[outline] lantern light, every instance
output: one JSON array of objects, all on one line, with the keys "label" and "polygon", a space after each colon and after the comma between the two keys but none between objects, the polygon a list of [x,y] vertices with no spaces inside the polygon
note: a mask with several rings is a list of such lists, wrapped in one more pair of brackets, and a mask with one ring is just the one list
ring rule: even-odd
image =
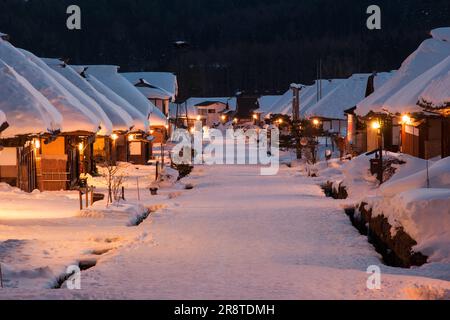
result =
[{"label": "lantern light", "polygon": [[313,124],[316,126],[318,126],[320,123],[321,122],[317,119],[313,119]]},{"label": "lantern light", "polygon": [[278,118],[278,123],[281,125],[283,123],[283,119],[281,117],[279,120]]},{"label": "lantern light", "polygon": [[226,121],[226,116],[224,115],[221,116],[222,121]]},{"label": "lantern light", "polygon": [[253,114],[253,119],[256,120],[258,119],[258,115],[256,114],[257,113]]},{"label": "lantern light", "polygon": [[135,138],[133,134],[132,134],[128,136],[128,139],[130,142],[134,140]]},{"label": "lantern light", "polygon": [[402,123],[405,124],[411,124],[412,120],[410,116],[406,114],[402,116]]},{"label": "lantern light", "polygon": [[236,123],[238,123],[238,119],[236,118],[234,118],[233,122]]},{"label": "lantern light", "polygon": [[34,139],[33,141],[33,145],[35,149],[40,149],[40,140],[38,139]]},{"label": "lantern light", "polygon": [[78,146],[79,151],[82,152],[84,149],[84,143],[82,142],[80,142]]},{"label": "lantern light", "polygon": [[193,127],[190,129],[190,133],[193,134],[195,133],[195,127]]},{"label": "lantern light", "polygon": [[199,114],[196,119],[198,120],[196,121],[200,121],[201,120],[201,116]]},{"label": "lantern light", "polygon": [[115,133],[111,135],[111,139],[114,141],[115,141],[119,138],[117,134],[116,135]]},{"label": "lantern light", "polygon": [[381,127],[381,125],[379,121],[373,121],[372,124],[372,129],[377,130],[379,130]]}]

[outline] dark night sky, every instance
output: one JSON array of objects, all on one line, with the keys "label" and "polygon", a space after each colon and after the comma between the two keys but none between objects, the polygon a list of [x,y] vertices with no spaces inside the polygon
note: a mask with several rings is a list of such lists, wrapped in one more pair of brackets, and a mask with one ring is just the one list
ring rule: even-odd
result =
[{"label": "dark night sky", "polygon": [[[118,64],[125,71],[134,70],[170,71],[180,73],[181,96],[206,95],[231,95],[237,90],[257,91],[261,93],[283,92],[291,82],[311,83],[315,77],[317,61],[322,58],[324,77],[346,77],[356,72],[384,71],[394,69],[425,39],[432,28],[450,25],[450,0],[389,0],[377,1],[355,0],[117,0],[0,0],[0,31],[11,34],[13,44],[28,49],[41,56],[70,58],[73,63]],[[65,26],[67,16],[65,12],[68,4],[79,4],[82,10],[82,31],[68,31]],[[382,31],[369,31],[365,26],[367,15],[365,11],[370,4],[378,4],[382,9]],[[192,45],[188,50],[176,51],[171,42],[181,39],[189,41]]]}]

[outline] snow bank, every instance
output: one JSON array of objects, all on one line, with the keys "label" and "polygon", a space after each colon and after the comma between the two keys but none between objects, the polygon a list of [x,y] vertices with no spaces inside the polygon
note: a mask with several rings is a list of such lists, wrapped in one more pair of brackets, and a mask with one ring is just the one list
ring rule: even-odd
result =
[{"label": "snow bank", "polygon": [[[417,99],[412,105],[409,99],[412,95],[406,91],[401,92],[402,89],[418,77],[444,60],[450,55],[450,43],[442,40],[448,32],[436,30],[432,30],[432,34],[435,38],[425,40],[414,53],[411,54],[403,63],[401,67],[392,78],[376,92],[358,104],[356,111],[358,115],[363,116],[367,115],[370,111],[381,112],[385,108],[394,113],[414,112],[421,111],[421,108],[416,105]],[[396,95],[398,95],[388,102],[388,99]],[[404,102],[408,102],[405,106]]]},{"label": "snow bank", "polygon": [[[385,198],[379,199],[371,204],[375,216],[383,214],[389,221],[393,228],[402,227],[418,244],[413,250],[422,253],[429,257],[429,262],[450,262],[450,189],[415,189],[400,193],[391,198]],[[391,230],[394,234],[396,230]]]},{"label": "snow bank", "polygon": [[58,130],[62,121],[62,117],[52,104],[40,93],[24,78],[18,74],[15,70],[0,60],[0,110],[0,125],[8,119],[9,126],[2,134],[2,138],[17,136],[15,135],[44,133],[51,131]]},{"label": "snow bank", "polygon": [[[427,187],[427,176],[426,163],[422,163],[421,167],[416,167],[414,171],[416,173],[411,175],[407,175],[399,179],[394,179],[385,183],[385,184],[381,186],[380,190],[383,196],[391,197],[402,192],[414,189],[418,189]],[[430,187],[435,188],[445,188],[450,189],[450,157],[438,161],[434,165],[430,165],[429,172],[429,177]]]},{"label": "snow bank", "polygon": [[91,99],[95,102],[96,108],[100,108],[101,112],[96,112],[103,118],[107,117],[111,124],[113,130],[121,130],[126,131],[133,126],[133,120],[130,115],[119,106],[107,99],[104,95],[100,93],[85,79],[72,68],[61,61],[57,59],[45,59],[41,59],[54,70],[64,77]]},{"label": "snow bank", "polygon": [[79,210],[79,197],[78,192],[40,192],[36,190],[31,193],[26,193],[17,188],[12,187],[4,183],[0,183],[0,220],[16,220],[39,219],[56,219],[76,216]]},{"label": "snow bank", "polygon": [[80,130],[91,132],[97,132],[100,125],[100,120],[96,117],[94,113],[84,106],[67,90],[55,79],[8,42],[0,40],[0,53],[1,59],[23,77],[35,88],[53,104],[60,114],[53,113],[52,117],[57,119],[63,116],[61,127],[62,131],[67,132],[79,131]]}]

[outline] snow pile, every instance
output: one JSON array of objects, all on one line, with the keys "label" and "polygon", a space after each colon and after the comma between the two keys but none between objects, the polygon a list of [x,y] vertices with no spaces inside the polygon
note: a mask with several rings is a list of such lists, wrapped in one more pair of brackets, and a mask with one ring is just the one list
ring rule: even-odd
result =
[{"label": "snow pile", "polygon": [[0,183],[0,220],[16,220],[39,219],[56,219],[76,216],[79,209],[79,196],[78,192],[41,192],[36,190],[31,193],[26,193],[17,188],[12,187],[4,183]]},{"label": "snow pile", "polygon": [[[416,105],[420,92],[417,92],[418,87],[423,84],[416,83],[409,89],[403,89],[414,80],[450,56],[450,43],[442,40],[447,36],[447,27],[443,30],[436,29],[432,31],[433,38],[425,40],[414,53],[409,56],[403,63],[401,67],[392,78],[376,92],[364,100],[357,106],[356,113],[361,116],[367,115],[370,111],[377,112],[381,112],[386,109],[393,113],[400,113],[421,111],[421,108]],[[414,94],[416,99],[414,102]]]},{"label": "snow pile", "polygon": [[26,79],[21,76],[13,69],[0,60],[0,111],[0,125],[4,123],[7,117],[9,126],[2,134],[2,138],[25,134],[38,133],[44,133],[51,131],[58,130],[62,121],[62,117],[49,101],[30,84]]},{"label": "snow pile", "polygon": [[[402,192],[414,189],[418,189],[427,187],[427,173],[425,160],[420,166],[415,167],[411,173],[416,172],[416,173],[409,175],[405,175],[401,178],[392,180],[387,182],[381,186],[380,190],[383,196],[387,197],[391,197]],[[430,166],[428,173],[428,177],[431,188],[445,188],[450,189],[450,157],[443,159]]]},{"label": "snow pile", "polygon": [[[82,131],[97,132],[100,125],[100,121],[93,112],[86,107],[66,89],[51,75],[46,72],[29,58],[25,56],[22,52],[14,47],[8,42],[0,40],[0,55],[2,60],[11,67],[19,74],[24,77],[27,81],[53,104],[63,117],[60,129],[64,132]],[[60,118],[59,114],[53,113],[53,118]]]},{"label": "snow pile", "polygon": [[418,244],[413,250],[422,253],[429,257],[429,262],[450,262],[450,189],[412,189],[395,195],[391,198],[379,198],[371,204],[375,216],[383,214],[389,221],[393,228],[394,235],[397,228],[402,227]]},{"label": "snow pile", "polygon": [[45,59],[44,57],[43,61],[62,76],[64,77],[91,99],[94,101],[87,101],[88,105],[94,106],[93,102],[95,102],[95,108],[100,108],[101,112],[97,112],[102,118],[106,117],[111,121],[112,129],[115,130],[121,130],[126,131],[134,124],[131,116],[120,107],[109,100],[95,89],[92,85],[72,68],[61,61],[57,59]]}]

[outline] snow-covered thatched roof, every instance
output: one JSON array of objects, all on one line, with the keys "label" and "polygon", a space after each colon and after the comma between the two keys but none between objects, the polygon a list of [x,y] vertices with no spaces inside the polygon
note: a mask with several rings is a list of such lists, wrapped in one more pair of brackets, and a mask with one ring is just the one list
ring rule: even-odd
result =
[{"label": "snow-covered thatched roof", "polygon": [[63,62],[57,59],[43,59],[44,62],[48,64],[51,68],[69,81],[78,88],[86,95],[93,99],[106,115],[112,123],[112,129],[115,130],[128,131],[133,125],[133,120],[130,115],[119,106],[107,99],[104,95],[100,93],[84,78],[71,67],[67,65]]},{"label": "snow-covered thatched roof", "polygon": [[[426,94],[427,103],[435,103],[439,104],[438,100],[444,96],[448,97],[450,91],[449,87],[440,89],[436,86],[437,82],[433,82],[436,80],[438,81],[444,77],[447,76],[450,71],[450,56],[444,60],[416,78],[388,99],[385,104],[388,111],[402,113],[419,112],[424,110],[420,106],[420,100],[422,95],[427,88],[430,88]],[[434,96],[430,95],[431,91],[432,90],[436,92],[440,90],[439,96]]]},{"label": "snow-covered thatched roof", "polygon": [[[167,96],[164,98],[171,98],[174,102],[178,93],[178,88],[177,77],[173,73],[165,72],[132,72],[130,73],[120,73],[134,85],[136,85],[141,82],[141,79],[151,86],[155,87],[156,90],[151,91],[149,90],[145,91],[146,93],[146,97],[149,98],[153,95],[160,95],[166,94]],[[157,98],[157,96],[152,97]]]},{"label": "snow-covered thatched roof", "polygon": [[17,73],[26,78],[29,83],[44,96],[59,112],[62,116],[61,131],[65,133],[79,131],[98,132],[101,122],[94,113],[86,107],[66,89],[52,76],[46,72],[30,59],[8,42],[0,40],[0,56],[3,61],[14,69]]},{"label": "snow-covered thatched roof", "polygon": [[158,110],[140,91],[121,75],[117,72],[119,67],[115,66],[95,65],[97,66],[86,66],[86,73],[94,76],[99,80],[124,99],[126,100],[133,106],[148,117],[150,121],[150,126],[158,126],[167,124],[167,120],[163,113]]},{"label": "snow-covered thatched roof", "polygon": [[6,116],[2,110],[0,110],[0,127],[3,123],[7,122],[7,120]]},{"label": "snow-covered thatched roof", "polygon": [[[301,89],[300,94],[300,115],[304,117],[308,110],[317,103],[318,99],[318,91],[319,83],[321,83],[323,97],[332,91],[346,79],[332,79],[328,80],[324,80],[316,80],[314,84],[309,86],[297,85]],[[268,110],[267,115],[268,116],[275,114],[292,115],[293,92],[291,88],[287,92],[279,98]]]},{"label": "snow-covered thatched roof", "polygon": [[204,105],[209,103],[212,104],[217,103],[221,103],[228,106],[230,110],[236,110],[237,103],[237,99],[234,97],[192,97],[188,99],[187,99],[185,103],[187,104],[188,108],[194,108],[203,104]]},{"label": "snow-covered thatched roof", "polygon": [[419,98],[419,105],[428,109],[437,109],[450,108],[450,56],[439,65],[442,69],[440,75],[436,76],[432,82],[424,89]]},{"label": "snow-covered thatched roof", "polygon": [[401,67],[391,79],[385,83],[385,85],[376,92],[358,104],[356,111],[358,115],[364,116],[371,112],[381,112],[385,109],[392,113],[416,112],[422,109],[416,105],[419,94],[415,87],[419,83],[413,84],[407,90],[405,87],[448,57],[450,56],[450,42],[447,41],[450,37],[450,28],[442,28],[431,31],[433,37],[424,41],[415,52],[410,55],[403,63]]},{"label": "snow-covered thatched roof", "polygon": [[258,99],[258,103],[260,107],[256,112],[264,114],[268,113],[270,109],[274,104],[276,102],[283,96],[279,95],[268,95],[266,96],[262,96]]},{"label": "snow-covered thatched roof", "polygon": [[[344,81],[317,103],[304,113],[306,117],[322,117],[332,119],[345,119],[345,115],[344,111],[355,106],[365,98],[370,74],[355,74]],[[394,73],[381,73],[374,75],[374,87],[375,91],[383,85],[386,81],[392,77]]]},{"label": "snow-covered thatched roof", "polygon": [[147,131],[149,127],[149,123],[146,115],[142,113],[127,101],[117,94],[104,84],[95,77],[91,75],[84,72],[85,68],[83,67],[71,66],[76,72],[82,74],[88,82],[96,90],[101,94],[105,96],[108,100],[114,103],[119,106],[131,116],[133,120],[133,130]]},{"label": "snow-covered thatched roof", "polygon": [[0,59],[0,118],[0,127],[7,119],[9,126],[2,134],[2,138],[20,135],[48,133],[54,131],[59,130],[62,120],[62,116],[51,103],[24,78],[21,76],[12,68]]},{"label": "snow-covered thatched roof", "polygon": [[4,33],[0,32],[0,39],[4,40],[8,40],[9,39],[9,35]]},{"label": "snow-covered thatched roof", "polygon": [[75,85],[65,77],[48,66],[42,59],[37,57],[33,54],[25,50],[20,49],[21,52],[42,69],[48,74],[52,76],[61,85],[86,108],[92,112],[100,122],[100,130],[97,132],[101,135],[110,135],[113,129],[111,121],[107,115],[99,105],[90,97],[83,92],[79,87]]}]

